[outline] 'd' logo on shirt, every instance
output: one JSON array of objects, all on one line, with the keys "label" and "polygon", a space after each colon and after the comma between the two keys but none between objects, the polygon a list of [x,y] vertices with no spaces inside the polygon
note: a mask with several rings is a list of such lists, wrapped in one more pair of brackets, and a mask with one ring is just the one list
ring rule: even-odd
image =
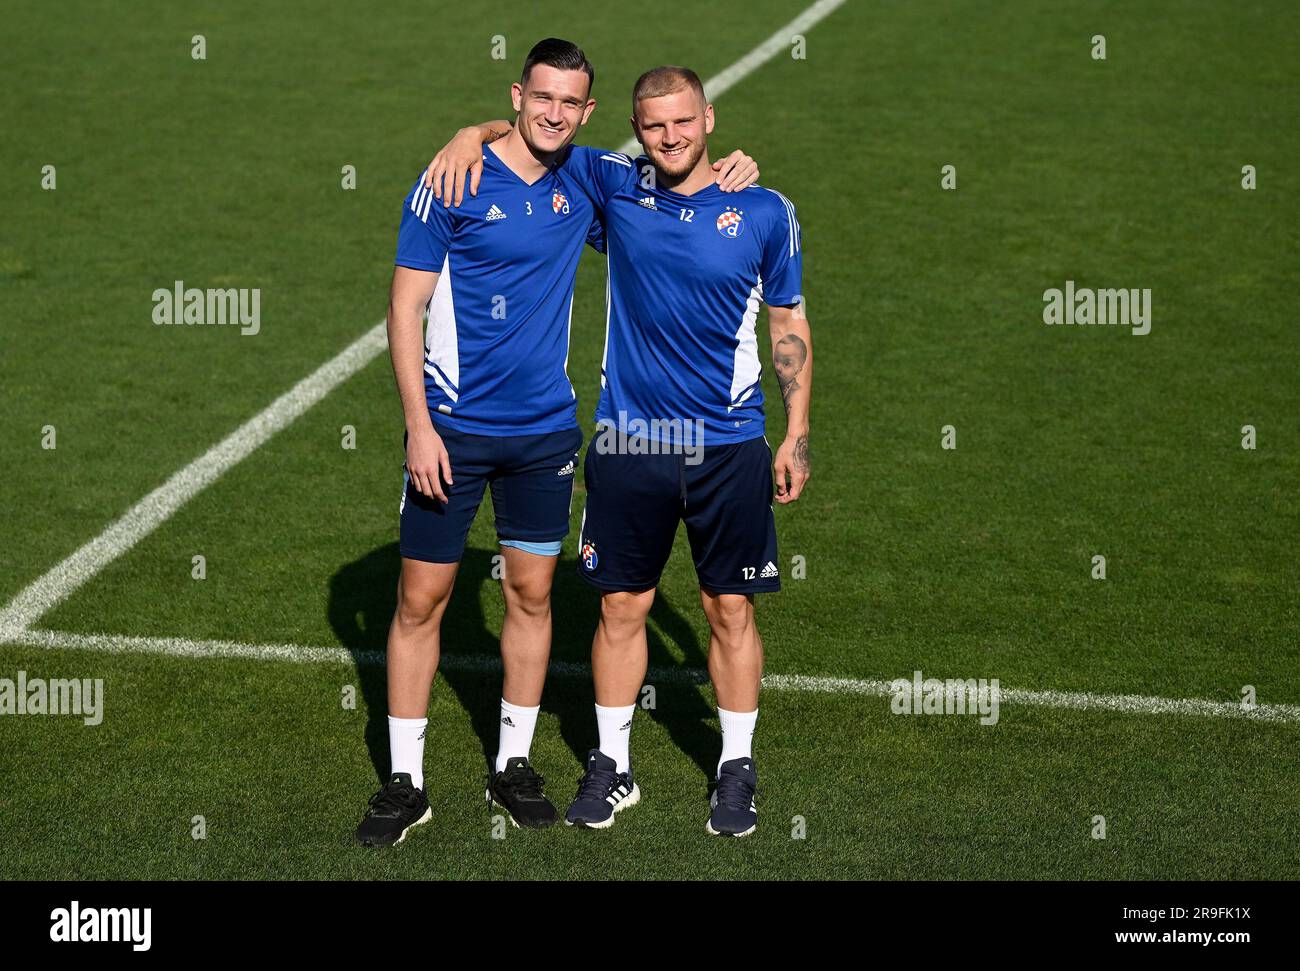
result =
[{"label": "'d' logo on shirt", "polygon": [[716,227],[720,234],[729,238],[737,238],[743,233],[743,212],[729,206],[717,217]]},{"label": "'d' logo on shirt", "polygon": [[557,191],[553,195],[552,203],[554,213],[558,213],[568,214],[570,210],[569,203],[566,197],[561,193]]}]

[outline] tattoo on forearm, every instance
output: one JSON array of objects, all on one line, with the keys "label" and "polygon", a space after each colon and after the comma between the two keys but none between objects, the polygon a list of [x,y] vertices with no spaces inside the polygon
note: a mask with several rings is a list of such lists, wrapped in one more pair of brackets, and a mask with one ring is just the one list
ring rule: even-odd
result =
[{"label": "tattoo on forearm", "polygon": [[484,144],[490,143],[509,134],[511,129],[509,127],[499,130],[494,128],[489,128],[489,136],[484,142]]},{"label": "tattoo on forearm", "polygon": [[806,434],[797,437],[794,450],[794,460],[796,468],[802,472],[807,473],[810,468],[810,459],[808,443],[808,437]]},{"label": "tattoo on forearm", "polygon": [[790,396],[802,387],[796,379],[806,362],[808,354],[805,342],[796,334],[787,334],[776,343],[773,350],[773,360],[774,368],[786,408],[788,413]]}]

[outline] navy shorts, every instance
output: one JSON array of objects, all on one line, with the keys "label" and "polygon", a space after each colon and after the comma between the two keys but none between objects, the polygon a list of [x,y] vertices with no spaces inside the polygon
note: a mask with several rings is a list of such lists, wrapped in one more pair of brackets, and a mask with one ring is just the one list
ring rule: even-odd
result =
[{"label": "navy shorts", "polygon": [[487,436],[462,433],[435,422],[435,427],[448,451],[454,485],[442,484],[448,503],[419,494],[404,468],[403,495],[400,508],[400,551],[402,557],[436,563],[453,563],[461,560],[467,537],[487,486],[491,487],[498,540],[503,544],[554,556],[568,531],[573,483],[583,436],[578,427],[551,433],[514,436]]},{"label": "navy shorts", "polygon": [[772,452],[763,437],[737,443],[703,447],[698,464],[691,464],[686,454],[630,454],[622,441],[616,453],[599,451],[594,440],[585,457],[584,474],[587,496],[579,542],[578,573],[593,586],[606,591],[644,591],[656,587],[670,555],[679,521],[684,520],[700,587],[713,593],[745,593],[774,592],[781,589],[773,509]]}]

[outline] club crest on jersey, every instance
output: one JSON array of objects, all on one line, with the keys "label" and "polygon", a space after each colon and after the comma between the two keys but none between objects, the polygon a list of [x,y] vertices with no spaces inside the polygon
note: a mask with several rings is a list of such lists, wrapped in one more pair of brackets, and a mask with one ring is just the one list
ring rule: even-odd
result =
[{"label": "club crest on jersey", "polygon": [[743,233],[743,212],[729,206],[717,217],[716,227],[720,234],[729,238],[737,238]]},{"label": "club crest on jersey", "polygon": [[555,191],[552,200],[553,211],[558,214],[568,214],[570,210],[569,203],[566,197],[561,192]]},{"label": "club crest on jersey", "polygon": [[582,547],[580,551],[580,559],[585,569],[590,572],[594,570],[598,563],[598,557],[594,543],[588,540]]}]

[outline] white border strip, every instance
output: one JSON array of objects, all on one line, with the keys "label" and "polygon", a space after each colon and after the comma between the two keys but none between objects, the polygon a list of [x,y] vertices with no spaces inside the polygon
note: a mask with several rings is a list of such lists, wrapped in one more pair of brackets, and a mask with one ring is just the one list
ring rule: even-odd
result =
[{"label": "white border strip", "polygon": [[0,614],[0,638],[25,631],[43,615],[163,523],[186,502],[292,422],[387,348],[386,323],[381,322],[198,458],[174,474],[167,481],[144,497],[100,534],[24,589]]},{"label": "white border strip", "polygon": [[[7,638],[14,643],[37,648],[82,650],[110,654],[147,654],[194,659],[231,659],[319,664],[382,665],[385,659],[383,650],[352,651],[341,647],[317,647],[283,644],[250,644],[230,641],[101,634],[81,634],[44,630],[27,630]],[[1280,704],[1258,705],[1248,710],[1236,702],[1046,690],[1000,689],[1000,703],[1068,710],[1101,711],[1147,715],[1173,715],[1290,723],[1300,722],[1300,706]],[[889,681],[769,674],[762,679],[766,690],[883,697],[893,694]],[[502,664],[496,656],[443,654],[439,667],[452,671],[499,672]],[[709,683],[707,671],[683,667],[652,669],[647,672],[647,682],[698,684]],[[590,665],[552,660],[549,670],[553,676],[590,678]]]},{"label": "white border strip", "polygon": [[[794,35],[804,33],[844,4],[845,0],[818,0],[793,20],[779,29],[754,49],[718,74],[704,82],[706,96],[712,102],[778,54],[789,50]],[[636,138],[627,140],[618,151],[635,159],[641,153],[641,147]]]}]

